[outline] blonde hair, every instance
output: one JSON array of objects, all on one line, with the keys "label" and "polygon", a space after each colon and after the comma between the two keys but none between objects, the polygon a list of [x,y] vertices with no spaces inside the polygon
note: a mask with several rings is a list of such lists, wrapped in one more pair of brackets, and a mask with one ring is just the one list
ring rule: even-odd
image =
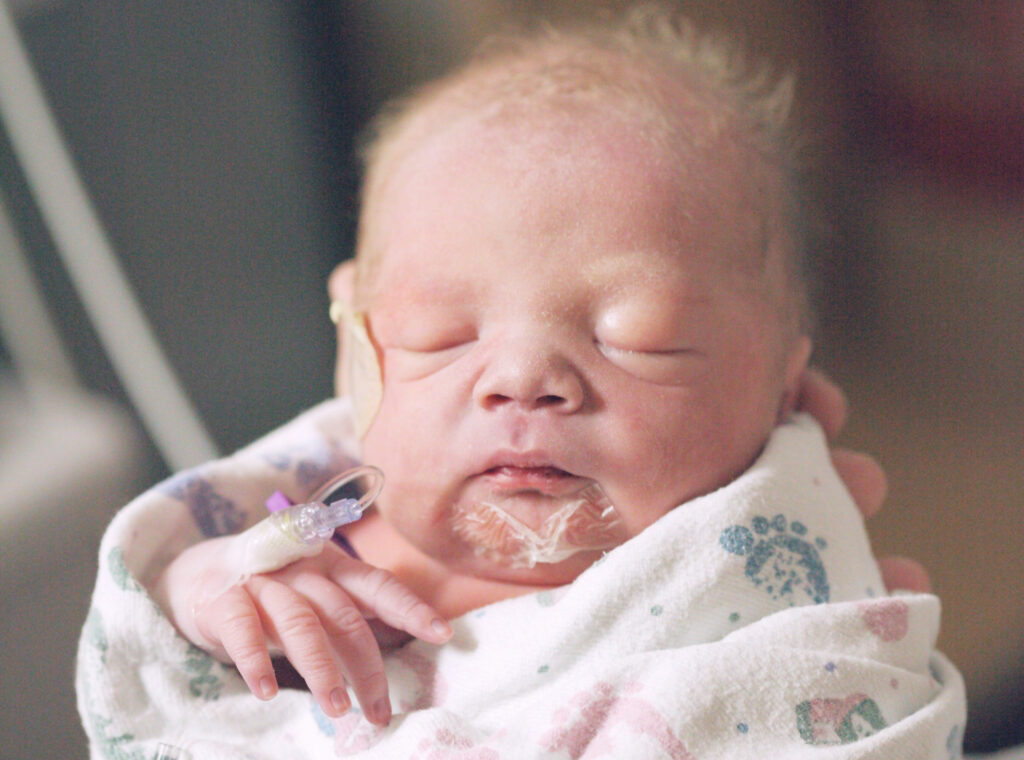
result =
[{"label": "blonde hair", "polygon": [[686,17],[662,4],[643,4],[617,17],[603,16],[561,25],[542,23],[534,28],[489,38],[463,66],[386,105],[365,134],[360,151],[364,169],[357,248],[356,290],[365,292],[373,278],[375,263],[369,226],[379,190],[401,158],[441,124],[469,115],[482,121],[536,118],[538,113],[568,112],[610,102],[650,139],[677,152],[695,148],[700,135],[683,133],[678,116],[680,87],[701,105],[713,128],[727,129],[781,173],[790,197],[785,200],[785,223],[794,243],[793,257],[785,265],[801,323],[806,321],[797,184],[797,141],[790,123],[794,86],[793,76],[778,76],[766,64],[749,62],[738,45],[724,37],[701,33]]}]

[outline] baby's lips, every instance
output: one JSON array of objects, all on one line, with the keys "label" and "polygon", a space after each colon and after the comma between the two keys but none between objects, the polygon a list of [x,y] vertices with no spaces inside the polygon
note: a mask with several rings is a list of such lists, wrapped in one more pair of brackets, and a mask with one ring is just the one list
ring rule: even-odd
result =
[{"label": "baby's lips", "polygon": [[483,472],[483,476],[501,490],[514,491],[534,491],[547,496],[562,497],[571,495],[583,487],[583,482],[578,476],[552,465],[525,466],[512,464],[504,464],[492,467]]},{"label": "baby's lips", "polygon": [[529,466],[513,465],[509,464],[507,465],[498,465],[488,469],[485,474],[513,476],[522,473],[528,473],[540,478],[554,480],[559,480],[568,477],[573,477],[571,474],[560,468],[551,465]]},{"label": "baby's lips", "polygon": [[560,451],[540,447],[525,449],[500,446],[488,446],[482,451],[479,459],[467,463],[472,471],[481,476],[500,478],[530,477],[541,483],[545,481],[552,483],[567,481],[577,483],[577,488],[582,488],[587,481],[575,471],[572,462],[567,461]]}]

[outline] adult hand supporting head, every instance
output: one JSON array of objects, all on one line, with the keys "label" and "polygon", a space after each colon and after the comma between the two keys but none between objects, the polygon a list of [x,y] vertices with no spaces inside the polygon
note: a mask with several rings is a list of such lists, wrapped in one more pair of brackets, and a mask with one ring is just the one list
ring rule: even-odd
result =
[{"label": "adult hand supporting head", "polygon": [[[797,407],[815,417],[823,429],[832,447],[832,460],[837,471],[864,517],[868,518],[880,511],[887,492],[887,479],[884,471],[877,461],[869,455],[834,446],[834,442],[845,424],[848,412],[847,402],[842,390],[819,370],[811,368],[805,371],[802,378]],[[901,589],[928,593],[931,589],[929,575],[922,565],[910,558],[896,556],[877,559],[885,584],[890,591]]]}]

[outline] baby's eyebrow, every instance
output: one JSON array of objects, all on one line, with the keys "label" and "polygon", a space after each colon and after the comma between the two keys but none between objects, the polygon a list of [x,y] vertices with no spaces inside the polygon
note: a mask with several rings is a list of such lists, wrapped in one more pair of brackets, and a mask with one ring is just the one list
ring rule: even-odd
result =
[{"label": "baby's eyebrow", "polygon": [[389,321],[399,321],[422,318],[425,313],[440,314],[448,314],[459,308],[473,303],[473,285],[467,278],[433,278],[429,277],[404,278],[401,283],[390,289],[385,288],[372,304],[370,310],[371,314],[379,319],[383,317]]},{"label": "baby's eyebrow", "polygon": [[466,275],[454,272],[447,272],[440,276],[424,272],[418,272],[415,277],[407,277],[399,278],[399,285],[391,290],[394,294],[404,299],[415,298],[423,298],[432,303],[450,303],[464,297],[476,287],[473,278]]},{"label": "baby's eyebrow", "polygon": [[731,250],[723,251],[719,254],[724,257],[726,265],[737,274],[761,277],[767,274],[771,261],[771,253],[778,233],[777,229],[762,212],[756,215],[756,227],[749,233],[739,232],[734,239],[737,245]]},{"label": "baby's eyebrow", "polygon": [[666,282],[679,271],[673,256],[666,256],[663,264],[651,265],[657,258],[650,256],[641,257],[648,264],[643,267],[639,267],[634,256],[625,255],[620,257],[603,257],[586,261],[582,267],[582,275],[590,286],[612,293],[619,290],[630,290],[641,284],[657,285]]}]

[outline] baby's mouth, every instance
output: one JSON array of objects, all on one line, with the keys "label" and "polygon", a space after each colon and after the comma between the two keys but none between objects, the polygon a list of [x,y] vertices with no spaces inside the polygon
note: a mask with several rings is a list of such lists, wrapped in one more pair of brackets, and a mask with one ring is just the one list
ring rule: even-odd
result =
[{"label": "baby's mouth", "polygon": [[503,464],[489,468],[482,473],[483,477],[490,482],[495,489],[501,493],[534,492],[548,496],[563,496],[579,490],[582,486],[583,479],[560,468],[550,465],[525,466],[509,464]]},{"label": "baby's mouth", "polygon": [[622,543],[628,537],[612,504],[596,482],[549,464],[497,464],[484,470],[454,507],[451,515],[453,531],[480,557],[511,567],[532,568],[538,563],[555,564],[581,551],[607,549]]}]

